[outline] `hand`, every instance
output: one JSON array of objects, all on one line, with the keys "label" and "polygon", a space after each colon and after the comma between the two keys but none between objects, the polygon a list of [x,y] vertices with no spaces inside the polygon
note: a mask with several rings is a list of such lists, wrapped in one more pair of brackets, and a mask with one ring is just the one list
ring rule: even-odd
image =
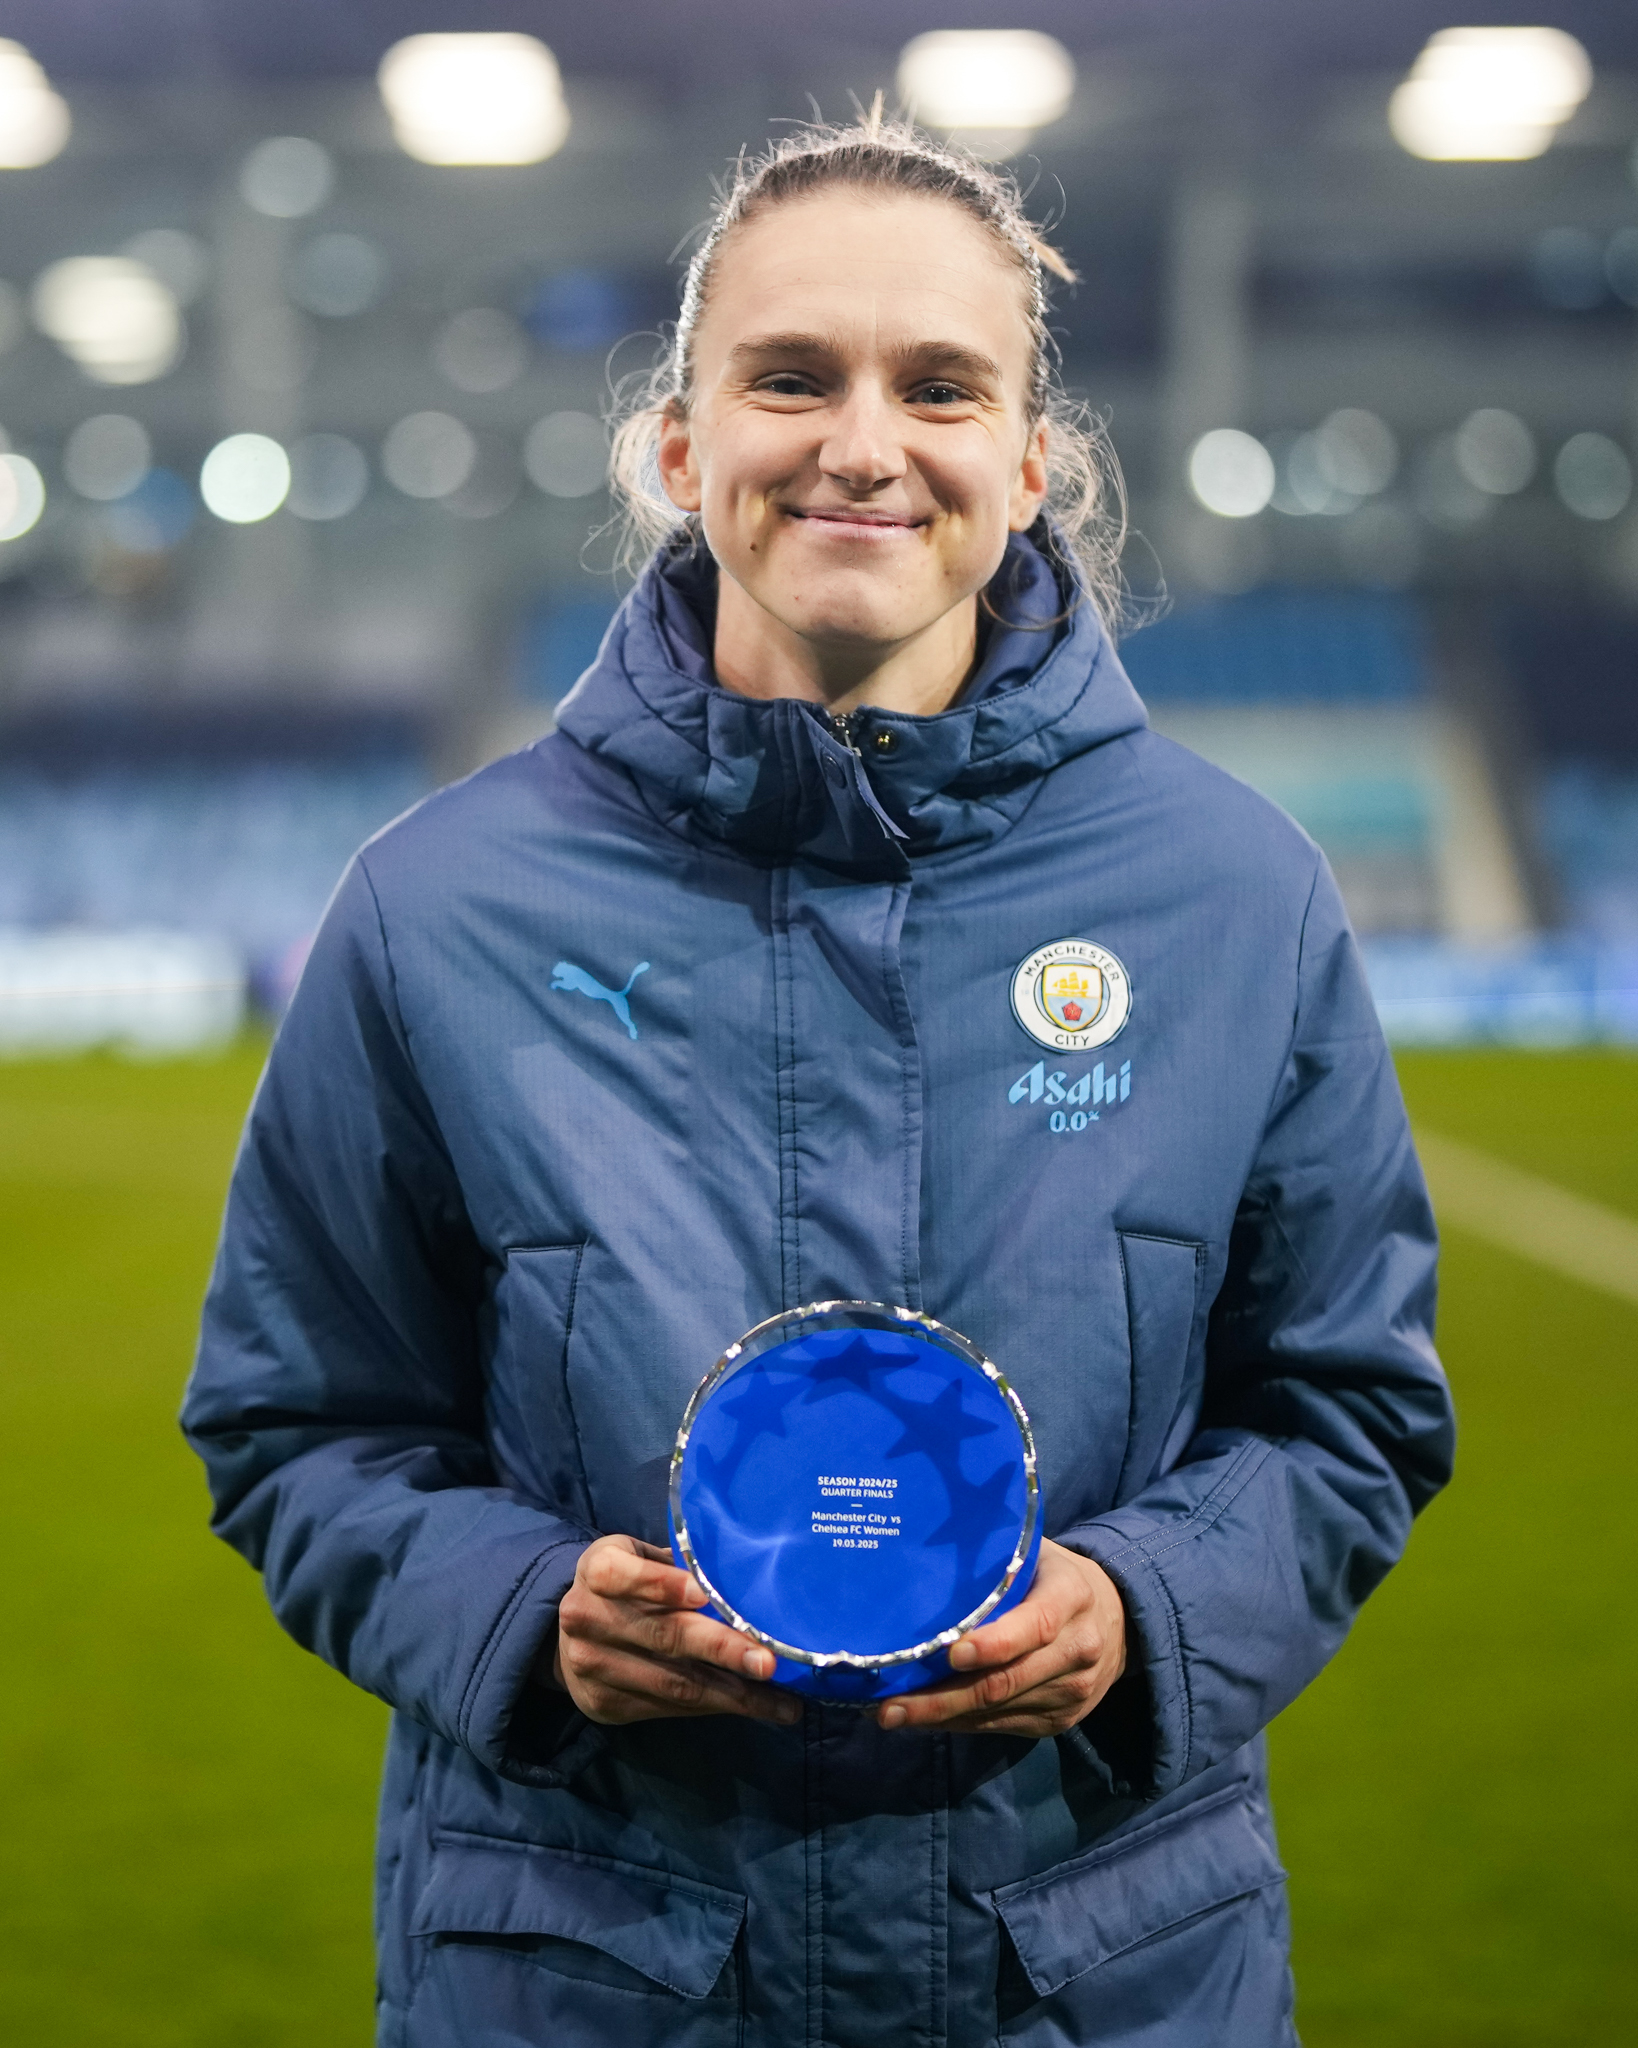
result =
[{"label": "hand", "polygon": [[646,1719],[735,1714],[789,1726],[800,1717],[800,1702],[764,1683],[774,1669],[774,1656],[724,1625],[697,1612],[708,1599],[692,1576],[675,1566],[668,1552],[623,1535],[599,1538],[581,1556],[573,1583],[561,1602],[552,1676],[590,1721],[617,1726]]},{"label": "hand", "polygon": [[1114,1583],[1097,1564],[1048,1540],[1043,1542],[1032,1590],[1016,1608],[959,1641],[950,1651],[951,1680],[883,1703],[873,1711],[880,1727],[1045,1737],[1065,1732],[1092,1711],[1126,1668],[1126,1636],[1124,1607]]}]

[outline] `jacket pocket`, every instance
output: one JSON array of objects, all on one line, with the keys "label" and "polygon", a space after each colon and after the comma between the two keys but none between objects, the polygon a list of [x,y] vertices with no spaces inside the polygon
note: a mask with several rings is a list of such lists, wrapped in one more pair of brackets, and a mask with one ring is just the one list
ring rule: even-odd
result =
[{"label": "jacket pocket", "polygon": [[518,1485],[570,1519],[595,1527],[579,1433],[570,1397],[568,1370],[584,1244],[509,1247],[495,1293],[495,1337],[489,1389],[489,1423],[496,1456],[505,1473]]},{"label": "jacket pocket", "polygon": [[1197,1242],[1123,1231],[1118,1233],[1127,1311],[1131,1368],[1131,1387],[1127,1450],[1116,1491],[1117,1506],[1141,1491],[1166,1465],[1172,1428],[1184,1403],[1205,1247]]},{"label": "jacket pocket", "polygon": [[1291,2037],[1282,1867],[1238,1786],[1039,1876],[998,1890],[992,1896],[1028,1985],[1005,2018],[1004,2040],[1026,2048],[1038,2042],[1163,2043],[1172,2048],[1217,2048],[1229,2041],[1273,2048]]},{"label": "jacket pocket", "polygon": [[551,2041],[554,2048],[686,2044],[686,2048],[725,2048],[739,2039],[741,2002],[735,1951],[747,1907],[744,1895],[589,1853],[466,1834],[441,1833],[435,1839],[431,1872],[409,1928],[429,1949],[409,2014],[408,2048],[448,2048],[491,2037]]}]

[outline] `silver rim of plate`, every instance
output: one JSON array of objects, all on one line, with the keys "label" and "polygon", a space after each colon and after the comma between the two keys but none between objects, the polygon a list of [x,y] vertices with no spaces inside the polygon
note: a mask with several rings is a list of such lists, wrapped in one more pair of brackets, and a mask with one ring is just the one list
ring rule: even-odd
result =
[{"label": "silver rim of plate", "polygon": [[[1033,1432],[1023,1404],[1000,1369],[964,1336],[922,1312],[888,1304],[840,1299],[815,1302],[764,1320],[728,1349],[695,1388],[679,1428],[670,1465],[669,1498],[672,1524],[689,1570],[733,1629],[781,1658],[819,1669],[848,1668],[873,1672],[919,1661],[949,1647],[984,1621],[1010,1592],[1030,1552],[1039,1513],[1040,1494]],[[847,1311],[863,1319],[859,1326],[887,1329],[907,1326],[931,1335],[941,1346],[994,1384],[1006,1403],[1022,1441],[1026,1482],[1026,1506],[1020,1536],[1003,1576],[979,1606],[954,1625],[911,1647],[889,1653],[813,1652],[781,1641],[743,1617],[701,1569],[691,1542],[681,1502],[682,1467],[691,1432],[701,1408],[720,1382],[776,1345],[794,1339],[802,1322]]]}]

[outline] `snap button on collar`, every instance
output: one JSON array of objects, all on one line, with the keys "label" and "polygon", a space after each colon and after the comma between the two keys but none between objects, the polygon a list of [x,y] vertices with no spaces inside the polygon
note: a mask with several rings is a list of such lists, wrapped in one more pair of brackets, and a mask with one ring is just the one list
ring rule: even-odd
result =
[{"label": "snap button on collar", "polygon": [[895,752],[899,745],[899,734],[890,728],[881,728],[873,734],[871,743],[876,753],[886,755]]}]

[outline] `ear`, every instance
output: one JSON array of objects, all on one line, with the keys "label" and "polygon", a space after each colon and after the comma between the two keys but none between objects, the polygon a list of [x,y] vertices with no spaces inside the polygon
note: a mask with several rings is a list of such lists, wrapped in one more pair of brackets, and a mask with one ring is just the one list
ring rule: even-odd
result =
[{"label": "ear", "polygon": [[1033,524],[1046,500],[1048,491],[1047,448],[1049,423],[1043,418],[1031,430],[1009,495],[1009,531],[1024,532]]},{"label": "ear", "polygon": [[656,452],[656,462],[662,485],[671,502],[682,512],[698,512],[702,503],[701,482],[695,457],[691,428],[688,419],[667,412],[662,421]]}]

